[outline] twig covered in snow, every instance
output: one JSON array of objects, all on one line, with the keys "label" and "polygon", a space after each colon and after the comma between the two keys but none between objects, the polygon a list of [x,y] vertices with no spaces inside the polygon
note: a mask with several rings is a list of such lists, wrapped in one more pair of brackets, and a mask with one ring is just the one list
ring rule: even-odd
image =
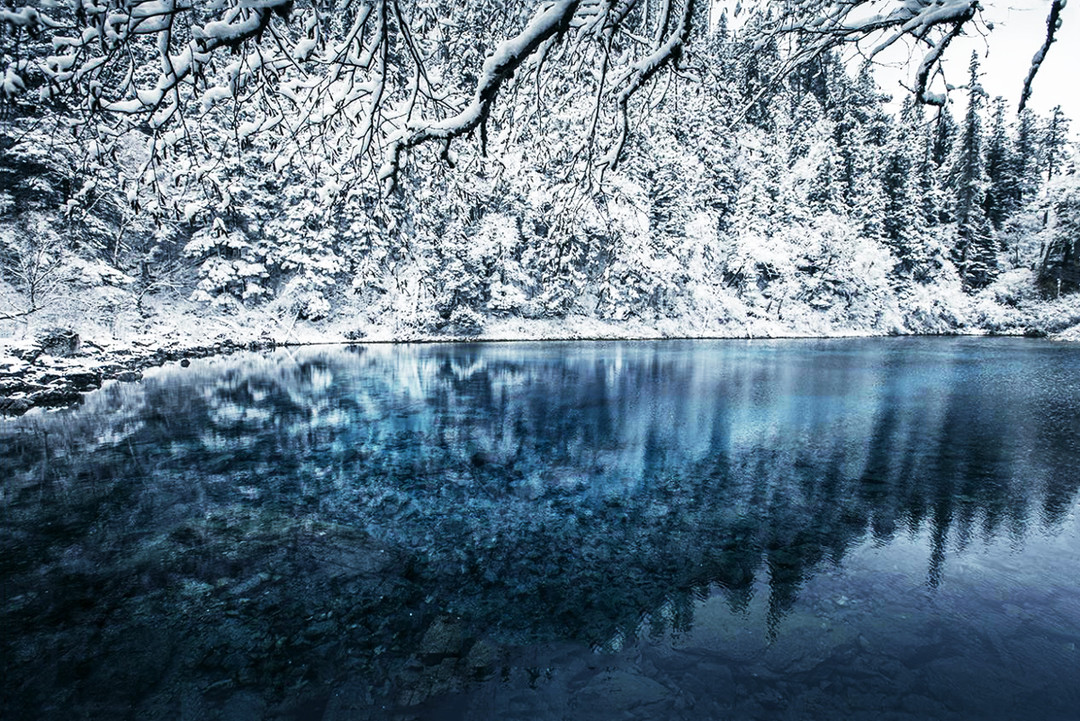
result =
[{"label": "twig covered in snow", "polygon": [[[202,121],[220,125],[231,107],[234,147],[248,148],[258,135],[278,137],[270,161],[277,167],[307,164],[308,149],[320,147],[338,172],[395,186],[407,151],[432,143],[449,159],[450,142],[476,132],[483,151],[494,107],[510,93],[516,75],[528,76],[552,103],[561,99],[543,87],[553,77],[566,91],[575,86],[595,99],[584,119],[585,147],[603,146],[600,170],[618,165],[629,137],[631,99],[664,70],[672,70],[694,39],[707,33],[693,24],[705,5],[699,0],[476,0],[470,4],[413,0],[221,0],[208,4],[185,0],[16,0],[0,12],[0,103],[34,114],[44,107],[60,111],[74,126],[91,127],[104,115],[106,133],[115,139],[133,129],[153,133],[155,156],[203,144]],[[751,57],[779,39],[789,39],[764,94],[793,72],[839,46],[871,42],[870,58],[907,38],[923,49],[914,74],[914,93],[925,103],[942,104],[944,95],[931,89],[951,40],[979,22],[980,0],[796,0],[784,3],[748,3],[751,20],[743,24],[740,51]],[[1054,0],[1045,42],[1025,83],[1024,101],[1058,24],[1063,0]]]},{"label": "twig covered in snow", "polygon": [[448,141],[471,132],[486,122],[492,105],[505,81],[548,40],[568,30],[570,21],[580,4],[580,0],[556,0],[535,16],[525,29],[516,36],[501,43],[485,62],[471,103],[459,113],[443,121],[429,123],[411,131],[406,131],[390,141],[385,161],[378,178],[393,186],[400,167],[400,158],[403,151],[432,140]]},{"label": "twig covered in snow", "polygon": [[1033,57],[1029,71],[1024,81],[1021,96],[1018,107],[1018,111],[1023,111],[1031,95],[1034,80],[1052,44],[1055,40],[1055,34],[1061,26],[1061,12],[1066,4],[1066,0],[1053,0],[1047,20],[1046,36],[1042,45]]}]

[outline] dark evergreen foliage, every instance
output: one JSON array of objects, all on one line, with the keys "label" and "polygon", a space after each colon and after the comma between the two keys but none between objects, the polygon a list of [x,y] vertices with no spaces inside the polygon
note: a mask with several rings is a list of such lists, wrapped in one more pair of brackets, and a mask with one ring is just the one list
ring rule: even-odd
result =
[{"label": "dark evergreen foliage", "polygon": [[1068,139],[1069,122],[1059,104],[1053,109],[1046,128],[1044,145],[1047,180],[1052,180],[1055,175],[1059,173]]},{"label": "dark evergreen foliage", "polygon": [[953,250],[953,257],[966,287],[975,288],[985,287],[996,275],[997,265],[986,210],[986,196],[987,180],[983,145],[981,113],[985,103],[985,93],[979,81],[980,68],[977,55],[973,52],[969,66],[968,108],[966,112],[952,177],[956,201],[957,242]]},{"label": "dark evergreen foliage", "polygon": [[986,145],[985,162],[988,185],[984,201],[984,213],[995,230],[1001,230],[1006,219],[1016,211],[1018,194],[1018,179],[1016,173],[1016,162],[1011,149],[1006,121],[1006,104],[1003,98],[999,97],[994,100],[992,126]]}]

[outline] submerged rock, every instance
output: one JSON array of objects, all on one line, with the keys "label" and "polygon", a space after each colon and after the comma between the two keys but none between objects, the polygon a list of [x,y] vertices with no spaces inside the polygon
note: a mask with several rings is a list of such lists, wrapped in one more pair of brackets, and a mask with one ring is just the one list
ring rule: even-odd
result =
[{"label": "submerged rock", "polygon": [[465,640],[463,627],[460,621],[452,618],[437,618],[427,630],[420,644],[420,653],[429,657],[436,657],[461,656]]}]

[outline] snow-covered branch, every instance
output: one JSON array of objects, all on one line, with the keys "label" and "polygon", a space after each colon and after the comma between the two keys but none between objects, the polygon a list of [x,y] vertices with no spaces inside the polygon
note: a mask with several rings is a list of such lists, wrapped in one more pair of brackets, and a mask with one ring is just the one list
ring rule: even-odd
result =
[{"label": "snow-covered branch", "polygon": [[556,0],[536,15],[522,32],[498,45],[492,55],[485,60],[471,103],[457,114],[444,120],[425,124],[391,139],[384,164],[378,178],[393,185],[396,181],[402,151],[432,140],[448,141],[473,131],[487,120],[492,105],[505,81],[548,40],[568,29],[571,19],[581,4],[580,0]]},{"label": "snow-covered branch", "polygon": [[1053,0],[1047,21],[1046,35],[1043,43],[1032,59],[1029,71],[1024,81],[1018,110],[1022,112],[1031,95],[1034,80],[1055,38],[1056,32],[1061,26],[1061,19],[1060,15],[1066,4],[1066,0]]},{"label": "snow-covered branch", "polygon": [[[630,98],[662,68],[668,63],[676,62],[689,38],[694,10],[694,0],[685,0],[683,11],[675,28],[657,50],[641,60],[633,64],[615,86],[623,85],[616,101],[618,112],[617,120],[618,126],[616,141],[601,163],[604,167],[615,169],[625,146],[628,133],[628,105]],[[660,26],[667,27],[670,10],[670,3],[666,3]]]},{"label": "snow-covered branch", "polygon": [[787,66],[797,66],[802,60],[819,56],[823,51],[845,44],[873,43],[867,54],[872,59],[907,37],[926,47],[915,71],[913,91],[922,103],[941,105],[945,97],[930,90],[930,81],[939,71],[943,56],[950,42],[976,21],[982,8],[979,0],[905,0],[901,2],[877,0],[820,0],[816,2],[793,3],[769,31],[768,37],[795,35],[806,40]]},{"label": "snow-covered branch", "polygon": [[[600,169],[616,167],[624,153],[632,124],[632,97],[649,88],[663,71],[676,69],[683,54],[706,35],[703,0],[285,0],[217,0],[209,4],[183,0],[10,0],[0,12],[0,103],[15,114],[40,115],[45,108],[70,124],[88,128],[103,118],[112,138],[134,128],[154,136],[154,153],[171,152],[172,147],[210,147],[205,128],[221,137],[226,124],[234,149],[249,147],[258,135],[275,137],[264,157],[276,167],[310,162],[313,149],[336,168],[393,186],[409,152],[427,145],[441,146],[447,159],[451,142],[476,133],[483,151],[496,107],[510,105],[528,77],[539,101],[549,84],[561,90],[547,96],[553,104],[578,96],[591,98],[590,109],[580,114],[587,146],[604,148]],[[942,103],[943,95],[931,89],[951,40],[979,24],[980,0],[795,0],[784,3],[742,3],[750,16],[738,33],[738,51],[750,57],[768,47],[784,47],[766,90],[835,47],[858,44],[871,58],[907,38],[920,50],[914,66],[914,92],[924,103]],[[1064,0],[1054,0],[1045,43],[1025,84],[1024,100],[1057,26]]]}]

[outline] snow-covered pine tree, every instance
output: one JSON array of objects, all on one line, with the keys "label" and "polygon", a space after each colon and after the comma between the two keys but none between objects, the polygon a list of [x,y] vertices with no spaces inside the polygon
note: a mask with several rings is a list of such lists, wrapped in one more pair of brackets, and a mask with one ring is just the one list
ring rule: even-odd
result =
[{"label": "snow-covered pine tree", "polygon": [[826,213],[841,215],[845,213],[841,184],[838,179],[838,168],[842,161],[837,153],[835,145],[830,143],[825,146],[815,174],[808,189],[807,196],[810,210],[815,214]]},{"label": "snow-covered pine tree", "polygon": [[986,141],[985,158],[985,170],[988,182],[984,203],[984,211],[987,219],[995,230],[1001,230],[1005,222],[1016,210],[1017,183],[1016,166],[1008,134],[1005,99],[1000,96],[994,99],[991,129]]},{"label": "snow-covered pine tree", "polygon": [[1025,108],[1019,115],[1013,151],[1016,181],[1014,201],[1017,207],[1036,194],[1040,182],[1040,170],[1038,128],[1038,120],[1034,112],[1029,108]]},{"label": "snow-covered pine tree", "polygon": [[899,121],[893,124],[885,149],[882,182],[885,200],[882,222],[884,235],[905,270],[909,269],[911,259],[916,253],[916,246],[920,241],[923,217],[918,200],[920,189],[918,185],[919,177],[916,170],[920,147],[921,129],[914,99],[909,97],[904,100]]},{"label": "snow-covered pine tree", "polygon": [[980,66],[977,54],[973,51],[969,65],[968,105],[952,171],[952,185],[955,201],[956,241],[953,250],[953,258],[966,288],[977,289],[986,286],[996,273],[997,267],[994,245],[991,236],[991,230],[984,211],[987,182],[984,162],[981,112],[985,102],[985,92],[980,83]]},{"label": "snow-covered pine tree", "polygon": [[947,200],[942,181],[942,174],[940,166],[936,161],[934,148],[938,123],[937,119],[927,121],[924,105],[915,104],[913,121],[917,125],[913,141],[916,145],[913,170],[916,180],[920,214],[922,215],[921,226],[928,228],[937,227],[943,223],[947,213]]},{"label": "snow-covered pine tree", "polygon": [[885,215],[886,199],[881,180],[882,148],[870,142],[871,132],[865,125],[856,125],[846,137],[846,144],[840,148],[845,158],[848,214],[858,226],[860,235],[869,238],[882,238],[885,234],[883,222]]},{"label": "snow-covered pine tree", "polygon": [[1060,104],[1052,110],[1046,128],[1044,138],[1044,154],[1048,181],[1052,180],[1055,175],[1059,173],[1065,157],[1068,141],[1069,119],[1065,116]]},{"label": "snow-covered pine tree", "polygon": [[882,108],[882,95],[877,89],[866,63],[860,69],[859,75],[853,81],[844,74],[837,78],[840,100],[835,111],[835,138],[839,160],[837,178],[847,214],[858,226],[860,235],[880,239],[885,234],[882,224],[885,202],[880,169],[883,163],[883,145],[888,135],[888,119]]},{"label": "snow-covered pine tree", "polygon": [[723,278],[725,285],[734,288],[738,294],[764,286],[778,274],[772,254],[772,236],[775,226],[776,202],[779,170],[775,148],[768,146],[764,133],[756,132],[751,137],[754,146],[744,150],[745,175],[737,197],[731,225],[733,241],[723,251]]},{"label": "snow-covered pine tree", "polygon": [[958,133],[955,121],[947,107],[940,107],[933,128],[933,139],[931,144],[932,158],[935,164],[940,168],[947,162],[951,154]]}]

